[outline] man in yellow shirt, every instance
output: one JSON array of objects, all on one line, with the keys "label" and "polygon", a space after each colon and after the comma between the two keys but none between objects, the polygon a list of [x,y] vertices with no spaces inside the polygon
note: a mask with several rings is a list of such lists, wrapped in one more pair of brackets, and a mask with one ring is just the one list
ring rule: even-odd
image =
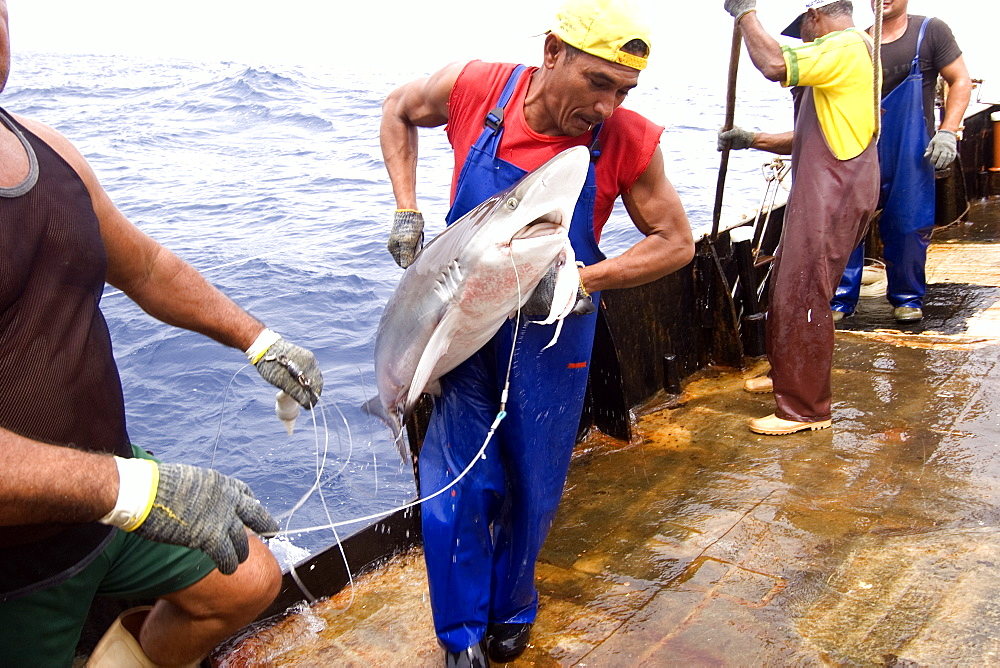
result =
[{"label": "man in yellow shirt", "polygon": [[771,272],[766,332],[767,352],[771,367],[769,377],[747,380],[746,389],[752,392],[774,391],[776,413],[749,421],[755,433],[781,435],[831,426],[831,374],[834,332],[829,303],[851,253],[863,237],[878,201],[879,177],[875,138],[877,113],[872,46],[866,34],[854,27],[850,0],[808,0],[803,11],[782,34],[804,40],[799,47],[782,46],[766,32],[756,15],[756,0],[725,0],[724,6],[737,21],[753,64],[769,79],[791,88],[795,104],[795,131],[781,134],[754,133],[738,128],[720,134],[720,148],[729,143],[732,148],[754,148],[792,156],[792,186],[785,212],[783,232]]}]

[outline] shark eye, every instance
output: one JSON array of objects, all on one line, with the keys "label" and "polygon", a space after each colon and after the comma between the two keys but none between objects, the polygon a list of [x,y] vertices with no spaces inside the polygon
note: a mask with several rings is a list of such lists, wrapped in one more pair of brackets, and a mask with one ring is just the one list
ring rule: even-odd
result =
[{"label": "shark eye", "polygon": [[518,206],[519,203],[517,199],[512,197],[508,199],[506,203],[506,207],[510,210],[515,210]]}]

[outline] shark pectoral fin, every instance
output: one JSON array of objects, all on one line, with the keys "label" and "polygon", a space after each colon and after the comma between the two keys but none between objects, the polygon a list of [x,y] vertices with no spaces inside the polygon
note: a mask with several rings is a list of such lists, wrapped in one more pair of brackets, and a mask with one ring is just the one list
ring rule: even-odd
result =
[{"label": "shark pectoral fin", "polygon": [[394,414],[390,415],[381,400],[381,396],[376,396],[366,401],[361,407],[362,411],[369,415],[378,419],[385,423],[393,434],[394,440],[398,440],[399,436],[402,431],[402,417]]},{"label": "shark pectoral fin", "polygon": [[392,434],[394,442],[402,460],[408,463],[412,463],[412,457],[403,431],[402,416],[397,414],[389,415],[380,397],[378,395],[366,401],[361,407],[364,412],[383,421],[389,428]]},{"label": "shark pectoral fin", "polygon": [[376,396],[366,401],[361,407],[363,412],[369,415],[380,419],[388,424],[389,420],[380,397],[376,395]]},{"label": "shark pectoral fin", "polygon": [[558,341],[563,323],[564,318],[573,313],[577,303],[578,290],[581,283],[579,272],[572,247],[567,244],[565,250],[566,255],[564,264],[558,269],[550,313],[543,324],[556,323],[555,331],[551,340],[542,350],[543,351],[554,345]]},{"label": "shark pectoral fin", "polygon": [[436,380],[432,375],[439,360],[448,351],[461,317],[460,310],[452,307],[439,322],[427,343],[422,353],[410,383],[404,405],[406,411],[415,405],[421,393],[427,391],[426,387]]}]

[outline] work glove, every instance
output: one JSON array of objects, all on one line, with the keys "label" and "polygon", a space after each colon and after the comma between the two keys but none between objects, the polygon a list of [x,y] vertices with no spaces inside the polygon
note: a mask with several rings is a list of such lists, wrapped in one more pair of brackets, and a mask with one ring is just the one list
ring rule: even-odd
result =
[{"label": "work glove", "polygon": [[[557,266],[553,265],[539,282],[530,296],[521,308],[521,313],[528,317],[545,317],[549,315],[552,305],[557,275]],[[587,315],[595,312],[596,308],[590,295],[584,288],[582,282],[577,289],[576,301],[571,313],[579,315]]]},{"label": "work glove", "polygon": [[724,0],[724,8],[735,18],[737,22],[748,12],[756,10],[756,0]]},{"label": "work glove", "polygon": [[938,170],[947,168],[954,161],[957,156],[957,138],[956,133],[946,130],[938,130],[929,143],[923,157],[929,160]]},{"label": "work glove", "polygon": [[264,329],[246,352],[247,356],[264,379],[290,396],[302,406],[310,410],[317,402],[323,387],[323,378],[314,354],[299,346],[289,343],[269,329]]},{"label": "work glove", "polygon": [[144,459],[126,459],[114,457],[119,469],[119,498],[114,510],[99,521],[134,533],[148,540],[201,550],[213,560],[221,573],[230,575],[249,557],[249,543],[244,526],[259,534],[275,534],[279,529],[277,522],[260,504],[244,482],[210,469],[180,464],[159,463]]},{"label": "work glove", "polygon": [[387,247],[397,264],[404,269],[413,263],[415,257],[423,245],[423,233],[424,221],[421,213],[414,210],[395,210],[392,229],[389,236]]},{"label": "work glove", "polygon": [[736,126],[731,129],[727,130],[720,129],[718,132],[717,151],[724,151],[727,147],[733,150],[747,149],[751,147],[756,134]]}]

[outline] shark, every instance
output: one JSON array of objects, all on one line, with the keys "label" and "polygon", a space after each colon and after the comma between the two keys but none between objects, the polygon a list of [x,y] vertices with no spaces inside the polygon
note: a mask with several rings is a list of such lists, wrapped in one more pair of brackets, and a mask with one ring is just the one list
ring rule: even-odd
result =
[{"label": "shark", "polygon": [[[375,372],[378,395],[366,403],[365,410],[387,422],[402,457],[408,460],[408,452],[401,437],[402,425],[423,393],[440,394],[439,379],[475,353],[493,337],[506,319],[516,316],[546,273],[555,266],[556,278],[550,312],[536,323],[559,325],[573,311],[580,282],[578,268],[568,234],[573,212],[586,178],[591,153],[585,146],[576,146],[558,154],[507,189],[482,202],[427,243],[401,277],[382,314],[375,339]],[[551,344],[559,336],[558,325]]]}]

